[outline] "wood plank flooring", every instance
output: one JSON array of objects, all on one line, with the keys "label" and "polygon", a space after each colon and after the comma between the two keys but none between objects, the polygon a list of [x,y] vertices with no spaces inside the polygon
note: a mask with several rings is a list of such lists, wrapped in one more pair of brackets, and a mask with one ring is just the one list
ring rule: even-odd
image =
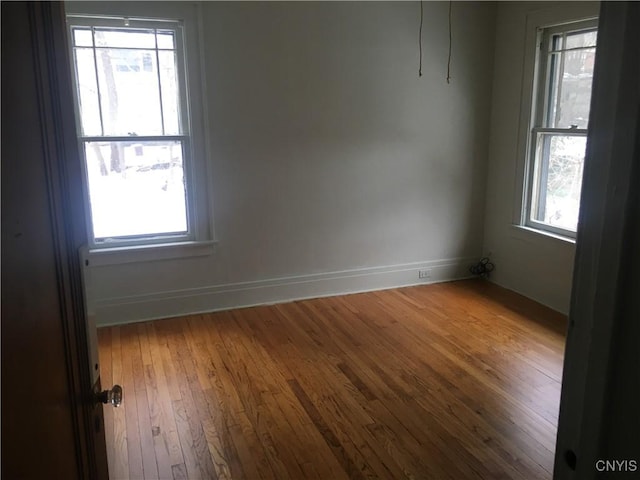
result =
[{"label": "wood plank flooring", "polygon": [[125,394],[121,409],[105,408],[110,479],[366,479],[544,479],[552,476],[566,321],[565,317],[522,297],[484,281],[462,281],[311,300],[99,329],[99,343],[103,385],[122,384]]}]

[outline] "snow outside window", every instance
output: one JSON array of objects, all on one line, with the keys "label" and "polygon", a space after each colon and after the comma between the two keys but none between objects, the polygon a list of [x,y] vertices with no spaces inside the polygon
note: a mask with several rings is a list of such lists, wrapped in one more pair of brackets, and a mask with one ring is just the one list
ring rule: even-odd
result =
[{"label": "snow outside window", "polygon": [[76,94],[76,106],[79,140],[84,158],[85,184],[90,210],[90,236],[94,247],[122,246],[193,239],[190,181],[191,146],[186,89],[186,73],[182,28],[179,22],[68,16]]}]

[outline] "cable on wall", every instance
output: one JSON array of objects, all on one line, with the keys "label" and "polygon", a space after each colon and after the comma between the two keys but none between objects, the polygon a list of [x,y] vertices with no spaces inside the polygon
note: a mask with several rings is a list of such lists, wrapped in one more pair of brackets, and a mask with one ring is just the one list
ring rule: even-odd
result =
[{"label": "cable on wall", "polygon": [[447,76],[447,84],[449,84],[451,79],[450,70],[451,65],[452,47],[452,0],[450,0],[449,3],[448,24],[449,30],[449,49],[448,53]]},{"label": "cable on wall", "polygon": [[422,75],[422,39],[423,17],[423,1],[421,0],[420,3],[420,17],[419,38],[419,77],[423,76]]}]

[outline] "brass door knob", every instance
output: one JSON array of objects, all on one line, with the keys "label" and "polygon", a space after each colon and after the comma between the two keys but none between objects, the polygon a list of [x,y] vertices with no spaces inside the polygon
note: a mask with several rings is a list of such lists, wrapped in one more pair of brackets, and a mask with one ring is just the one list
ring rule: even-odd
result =
[{"label": "brass door knob", "polygon": [[122,387],[116,384],[109,390],[105,390],[97,394],[98,401],[105,404],[109,403],[117,408],[121,405],[123,396],[123,392]]}]

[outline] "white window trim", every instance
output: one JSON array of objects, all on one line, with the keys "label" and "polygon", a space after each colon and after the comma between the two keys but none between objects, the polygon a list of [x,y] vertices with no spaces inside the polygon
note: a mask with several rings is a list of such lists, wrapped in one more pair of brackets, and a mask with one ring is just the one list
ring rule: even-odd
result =
[{"label": "white window trim", "polygon": [[[153,9],[148,2],[65,2],[66,15],[71,16],[91,16],[103,18],[128,19],[138,24],[130,26],[143,26],[145,20],[159,22],[168,20],[179,24],[183,30],[185,72],[186,80],[184,89],[189,110],[188,119],[190,158],[187,175],[188,187],[187,206],[190,223],[189,235],[173,236],[155,236],[144,239],[138,238],[131,242],[123,241],[92,243],[88,246],[88,256],[101,264],[113,264],[160,259],[186,257],[213,253],[216,241],[213,220],[213,209],[212,174],[210,166],[209,144],[207,135],[208,119],[205,104],[206,100],[204,59],[201,47],[202,37],[202,19],[201,4],[190,2],[153,2]],[[91,230],[90,206],[85,207],[88,229]],[[86,199],[89,199],[86,181],[82,181]],[[90,230],[89,237],[93,240]]]},{"label": "white window trim", "polygon": [[518,145],[516,155],[516,172],[514,206],[512,220],[512,225],[528,232],[537,233],[545,237],[573,241],[575,233],[567,230],[528,220],[530,194],[533,168],[531,128],[534,124],[536,111],[535,103],[538,99],[536,95],[539,88],[536,67],[540,51],[539,46],[539,34],[540,30],[576,22],[591,21],[598,18],[599,8],[599,2],[577,2],[573,4],[555,5],[528,13],[526,20],[526,27],[522,76],[522,89],[519,126],[518,131]]},{"label": "white window trim", "polygon": [[531,227],[520,225],[511,225],[511,237],[526,241],[533,239],[547,239],[569,245],[575,245],[575,238],[564,236],[566,235],[560,235],[544,230],[536,229]]},{"label": "white window trim", "polygon": [[131,263],[177,259],[202,256],[208,256],[216,252],[216,242],[212,241],[189,241],[187,242],[177,242],[166,244],[142,245],[110,248],[106,249],[91,249],[83,248],[81,255],[85,266],[97,267]]}]

